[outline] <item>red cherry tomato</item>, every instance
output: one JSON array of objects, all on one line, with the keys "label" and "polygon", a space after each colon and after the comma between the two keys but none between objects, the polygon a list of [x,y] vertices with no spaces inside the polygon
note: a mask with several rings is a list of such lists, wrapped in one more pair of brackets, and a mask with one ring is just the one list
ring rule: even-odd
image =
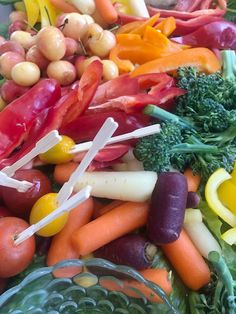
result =
[{"label": "red cherry tomato", "polygon": [[8,282],[7,278],[0,278],[0,296],[6,289],[6,287]]},{"label": "red cherry tomato", "polygon": [[34,183],[33,187],[28,190],[27,192],[23,193],[19,192],[15,189],[4,187],[2,189],[2,197],[6,206],[10,210],[16,215],[23,218],[28,218],[30,211],[32,207],[39,198],[46,194],[51,192],[51,184],[47,176],[40,171],[35,169],[29,169],[25,170],[18,170],[13,177],[14,178],[22,181],[23,180]]},{"label": "red cherry tomato", "polygon": [[35,240],[34,235],[17,246],[14,241],[14,240],[18,234],[24,230],[29,227],[29,224],[22,219],[15,217],[5,217],[0,219],[0,273],[0,278],[6,278],[14,276],[25,270],[32,260],[35,252]]},{"label": "red cherry tomato", "polygon": [[13,216],[11,212],[5,207],[4,206],[0,206],[0,218]]}]

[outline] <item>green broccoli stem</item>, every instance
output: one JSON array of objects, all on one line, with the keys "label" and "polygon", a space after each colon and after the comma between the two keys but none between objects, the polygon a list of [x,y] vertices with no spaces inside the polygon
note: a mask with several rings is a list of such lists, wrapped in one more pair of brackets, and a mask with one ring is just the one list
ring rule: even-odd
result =
[{"label": "green broccoli stem", "polygon": [[221,146],[232,141],[236,138],[236,123],[234,123],[226,130],[225,131],[218,134],[217,133],[215,134],[216,135],[210,136],[204,139],[205,144],[206,143],[211,142],[217,142],[219,146]]},{"label": "green broccoli stem", "polygon": [[173,148],[171,148],[170,152],[173,153],[197,153],[195,152],[202,153],[217,153],[218,151],[218,150],[217,146],[201,144],[196,144],[182,143],[180,144],[174,145]]},{"label": "green broccoli stem", "polygon": [[195,292],[191,291],[189,294],[188,300],[189,300],[190,313],[193,314],[204,314],[205,312],[205,311],[198,307],[201,305],[202,305],[201,299],[199,294]]},{"label": "green broccoli stem", "polygon": [[228,299],[227,297],[230,312],[228,314],[235,313],[236,306],[235,299],[234,290],[234,286],[235,286],[233,278],[227,265],[223,258],[219,253],[215,251],[211,251],[208,256],[209,261],[212,263],[216,270],[219,276],[226,288],[228,295]]},{"label": "green broccoli stem", "polygon": [[184,128],[185,128],[189,129],[193,131],[194,129],[194,127],[186,121],[180,117],[176,115],[158,107],[154,105],[147,105],[143,111],[144,114],[149,115],[163,121],[174,122],[172,123],[177,123]]},{"label": "green broccoli stem", "polygon": [[232,50],[225,50],[220,54],[222,55],[223,67],[223,77],[228,80],[233,80],[235,79],[236,71],[236,59],[235,52]]}]

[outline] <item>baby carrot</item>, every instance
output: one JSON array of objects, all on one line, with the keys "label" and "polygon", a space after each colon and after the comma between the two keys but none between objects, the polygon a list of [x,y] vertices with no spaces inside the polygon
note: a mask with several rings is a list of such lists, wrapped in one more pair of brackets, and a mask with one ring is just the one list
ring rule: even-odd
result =
[{"label": "baby carrot", "polygon": [[63,164],[59,164],[55,166],[54,171],[54,179],[57,183],[62,184],[64,184],[69,179],[71,175],[74,171],[77,168],[78,164],[74,162],[70,162]]},{"label": "baby carrot", "polygon": [[192,169],[189,168],[184,171],[184,176],[186,177],[187,181],[188,188],[188,192],[197,192],[198,189],[200,184],[201,178],[200,176],[196,174],[197,175],[193,174],[193,173]]},{"label": "baby carrot", "polygon": [[[107,289],[111,291],[118,291],[123,293],[130,297],[137,298],[142,298],[139,294],[133,290],[134,288],[141,292],[149,301],[157,303],[163,303],[160,297],[154,293],[151,289],[147,287],[143,284],[137,281],[133,280],[123,280],[120,284],[114,280],[103,277],[99,280],[100,285]],[[162,288],[166,294],[170,294],[172,290],[171,282],[168,278],[168,272],[164,269],[147,269],[139,272],[145,279],[150,281],[154,283]]]},{"label": "baby carrot", "polygon": [[64,0],[50,0],[51,3],[55,8],[64,13],[69,13],[78,12],[77,8],[75,7],[71,4]]},{"label": "baby carrot", "polygon": [[208,266],[184,230],[182,230],[179,239],[169,244],[163,245],[161,247],[172,265],[186,286],[190,289],[195,291],[199,289],[210,282],[210,271]]},{"label": "baby carrot", "polygon": [[[75,259],[79,258],[79,254],[73,247],[71,241],[71,236],[73,232],[90,221],[91,217],[93,213],[93,202],[92,198],[90,198],[75,208],[70,212],[69,217],[65,226],[62,231],[57,234],[53,237],[51,245],[48,253],[47,260],[47,265],[51,266],[57,263],[66,259]],[[80,269],[77,267],[70,267],[62,269],[53,272],[58,277],[71,277],[80,272]]]},{"label": "baby carrot", "polygon": [[72,241],[75,248],[82,256],[89,254],[106,244],[136,229],[145,225],[147,221],[148,209],[148,203],[145,202],[141,203],[130,202],[126,202],[110,211],[98,218],[81,227],[81,228],[74,232],[72,236]]},{"label": "baby carrot", "polygon": [[112,4],[110,0],[95,0],[96,9],[104,21],[105,22],[109,24],[112,24],[116,22],[118,18],[118,14],[115,8]]},{"label": "baby carrot", "polygon": [[116,207],[120,206],[123,202],[119,200],[115,200],[108,204],[104,206],[105,205],[101,206],[97,206],[97,208],[95,205],[93,217],[94,219],[99,217],[110,211]]}]

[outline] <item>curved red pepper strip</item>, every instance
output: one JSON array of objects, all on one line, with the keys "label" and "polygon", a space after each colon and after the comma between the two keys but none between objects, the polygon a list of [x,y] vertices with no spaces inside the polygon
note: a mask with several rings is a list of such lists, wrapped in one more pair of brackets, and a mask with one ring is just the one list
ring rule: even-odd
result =
[{"label": "curved red pepper strip", "polygon": [[121,96],[117,98],[111,100],[106,103],[90,108],[91,112],[103,112],[109,110],[122,110],[127,113],[131,113],[141,111],[145,106],[149,104],[160,105],[160,106],[166,102],[185,93],[185,91],[179,88],[175,87],[171,87],[164,90],[154,95],[146,94],[141,94],[130,96]]},{"label": "curved red pepper strip", "polygon": [[59,85],[55,80],[49,79],[45,79],[38,83],[27,92],[19,98],[8,105],[0,114],[0,160],[6,157],[28,137],[29,130],[32,126],[34,119],[46,109],[52,107],[61,96],[61,89]]},{"label": "curved red pepper strip", "polygon": [[118,96],[127,95],[133,95],[138,93],[140,88],[137,79],[129,77],[129,74],[124,74],[114,79],[104,83],[100,85],[99,86],[97,90],[90,106],[91,107],[95,105],[104,103],[110,99],[120,97]]},{"label": "curved red pepper strip", "polygon": [[108,117],[112,117],[119,125],[114,135],[115,136],[127,133],[146,126],[149,125],[150,117],[139,113],[135,114],[129,115],[124,112],[120,111],[109,111],[105,112],[88,115],[84,115],[79,117],[66,126],[59,129],[60,133],[68,136],[72,138],[77,142],[89,141],[93,139],[105,121]]},{"label": "curved red pepper strip", "polygon": [[85,112],[91,102],[102,79],[103,67],[102,63],[100,61],[96,60],[89,65],[84,72],[79,82],[78,94],[78,98],[77,103],[72,106],[71,106],[63,120],[62,126],[64,126],[72,121]]},{"label": "curved red pepper strip", "polygon": [[178,18],[184,20],[186,20],[191,19],[196,17],[205,15],[208,16],[219,16],[223,17],[226,11],[225,9],[221,9],[219,8],[213,9],[199,10],[192,12],[183,12],[179,11],[171,10],[158,9],[147,5],[150,16],[152,16],[158,13],[162,14],[161,15],[161,17],[166,17],[173,16],[174,18]]},{"label": "curved red pepper strip", "polygon": [[[125,155],[131,147],[131,145],[123,144],[113,144],[115,145],[110,145],[100,150],[96,156],[94,157],[94,161],[101,162],[99,163],[106,162],[110,162],[118,159]],[[83,158],[85,156],[86,152],[83,152],[79,153],[72,159],[76,162],[80,162]]]},{"label": "curved red pepper strip", "polygon": [[[192,12],[197,9],[199,5],[202,1],[203,0],[178,0],[176,6],[175,5],[174,10],[179,11]],[[214,0],[210,0],[211,3]],[[208,6],[207,9],[209,8]]]},{"label": "curved red pepper strip", "polygon": [[[209,16],[203,15],[192,19],[187,20],[175,19],[176,24],[176,28],[172,34],[172,36],[181,36],[189,34],[195,31],[202,26],[206,25],[213,22],[219,21],[223,21],[225,20],[221,17],[215,16]],[[160,21],[164,19],[165,18],[161,18]]]},{"label": "curved red pepper strip", "polygon": [[11,165],[30,151],[31,151],[37,141],[43,137],[51,131],[55,129],[58,129],[67,111],[77,100],[77,91],[73,90],[65,96],[60,99],[55,105],[41,112],[33,122],[26,142],[22,145],[21,149],[11,156],[10,158],[2,160],[0,163],[0,169],[4,168],[3,167]]}]

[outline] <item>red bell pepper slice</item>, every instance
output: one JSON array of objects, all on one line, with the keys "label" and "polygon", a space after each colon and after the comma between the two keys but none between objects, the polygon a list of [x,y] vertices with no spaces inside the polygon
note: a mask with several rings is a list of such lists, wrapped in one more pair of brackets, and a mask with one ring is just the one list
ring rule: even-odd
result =
[{"label": "red bell pepper slice", "polygon": [[146,105],[151,104],[158,105],[163,108],[165,103],[166,102],[187,92],[179,88],[175,87],[171,87],[160,92],[154,95],[150,94],[141,94],[130,96],[121,96],[115,99],[112,99],[106,103],[89,108],[89,110],[101,112],[109,110],[122,110],[127,113],[131,113],[141,111]]},{"label": "red bell pepper slice", "polygon": [[78,95],[78,99],[77,103],[72,106],[71,106],[63,120],[62,126],[63,125],[64,126],[72,121],[84,113],[90,104],[102,79],[103,67],[102,63],[100,61],[96,60],[97,61],[92,62],[86,69],[82,76],[80,82],[79,80]]},{"label": "red bell pepper slice", "polygon": [[19,98],[8,105],[0,114],[0,160],[6,157],[26,139],[35,118],[39,115],[46,109],[52,107],[61,96],[61,89],[59,85],[55,80],[50,79],[42,80],[33,87],[27,92]]},{"label": "red bell pepper slice", "polygon": [[[127,153],[131,146],[126,144],[113,144],[115,145],[110,145],[106,147],[99,151],[97,155],[94,157],[94,161],[101,162],[110,162],[116,160],[120,158]],[[83,158],[85,156],[86,152],[83,152],[76,155],[73,160],[76,162],[80,162]]]},{"label": "red bell pepper slice", "polygon": [[149,125],[150,118],[145,115],[137,113],[138,114],[129,115],[124,112],[118,111],[109,111],[88,115],[80,116],[65,127],[62,127],[59,129],[60,133],[68,136],[72,138],[77,142],[89,141],[93,139],[105,121],[108,117],[112,117],[119,125],[114,135],[115,136],[127,133],[146,126]]},{"label": "red bell pepper slice", "polygon": [[22,146],[20,150],[15,153],[10,157],[1,161],[0,164],[0,169],[4,168],[3,167],[11,165],[30,151],[31,151],[37,141],[54,129],[58,129],[69,107],[75,103],[77,99],[77,92],[74,90],[68,94],[60,99],[53,107],[45,109],[43,112],[41,112],[33,122],[27,140]]},{"label": "red bell pepper slice", "polygon": [[[176,28],[172,34],[174,36],[182,36],[191,33],[195,31],[200,27],[207,24],[218,21],[222,21],[224,20],[223,17],[213,16],[202,15],[188,20],[175,19],[176,24]],[[160,20],[164,19],[165,18],[161,18]]]},{"label": "red bell pepper slice", "polygon": [[[106,102],[96,104],[94,99],[93,101],[93,105],[89,107],[87,112],[90,113],[94,111],[99,112],[110,110],[121,110],[127,113],[131,113],[139,111],[143,109],[146,105],[151,104],[159,105],[177,96],[181,95],[186,92],[181,89],[176,87],[172,87],[175,83],[174,79],[168,75],[164,73],[152,73],[138,76],[134,78],[138,81],[139,91],[132,95],[128,94],[129,95],[123,94],[118,97],[109,99],[106,99]],[[110,85],[112,85],[113,81],[110,81]],[[102,98],[105,100],[105,97]]]},{"label": "red bell pepper slice", "polygon": [[[177,3],[174,8],[175,11],[180,11],[191,12],[195,11],[198,7],[202,0],[194,0],[196,1],[190,0],[178,0]],[[209,0],[211,1],[213,0]]]},{"label": "red bell pepper slice", "polygon": [[212,9],[199,10],[192,12],[179,11],[173,10],[169,10],[159,9],[149,6],[147,6],[150,14],[152,16],[158,13],[162,14],[161,15],[161,17],[166,17],[173,16],[174,18],[178,18],[184,20],[186,20],[191,19],[196,17],[205,15],[208,16],[219,16],[223,17],[226,11],[225,8],[221,9],[220,8]]},{"label": "red bell pepper slice", "polygon": [[104,83],[99,86],[96,92],[93,100],[91,106],[104,103],[110,99],[116,98],[123,95],[133,95],[138,93],[139,91],[139,86],[138,82],[135,78],[131,78],[130,79],[129,74],[124,74],[114,79]]}]

